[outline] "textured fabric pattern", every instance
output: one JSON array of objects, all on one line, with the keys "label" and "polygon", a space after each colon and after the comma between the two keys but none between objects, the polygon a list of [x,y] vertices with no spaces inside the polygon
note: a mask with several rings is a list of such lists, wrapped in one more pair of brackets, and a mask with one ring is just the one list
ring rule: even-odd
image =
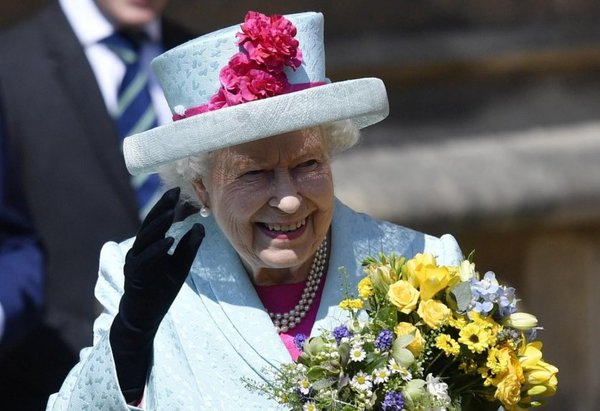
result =
[{"label": "textured fabric pattern", "polygon": [[[154,361],[146,389],[144,410],[265,410],[278,409],[277,404],[247,390],[239,379],[244,376],[259,381],[267,379],[266,368],[292,360],[274,328],[236,254],[211,218],[203,219],[196,215],[172,228],[172,235],[179,239],[197,220],[206,226],[206,236],[185,284],[159,329],[155,342]],[[365,215],[357,213],[337,203],[332,228],[332,249],[327,277],[312,334],[334,327],[348,315],[337,306],[343,295],[342,279],[337,270],[343,265],[349,275],[349,287],[354,287],[362,277],[360,262],[366,255],[394,251],[409,257],[425,250],[437,255],[440,264],[457,264],[462,256],[453,236],[445,235],[440,239],[387,223],[373,220]],[[137,409],[126,405],[120,394],[107,335],[112,319],[115,315],[122,290],[122,267],[125,254],[132,240],[120,244],[109,243],[102,249],[100,274],[96,295],[106,309],[95,324],[95,346],[82,352],[81,361],[69,375],[59,393],[51,397],[47,410],[120,410]]]}]

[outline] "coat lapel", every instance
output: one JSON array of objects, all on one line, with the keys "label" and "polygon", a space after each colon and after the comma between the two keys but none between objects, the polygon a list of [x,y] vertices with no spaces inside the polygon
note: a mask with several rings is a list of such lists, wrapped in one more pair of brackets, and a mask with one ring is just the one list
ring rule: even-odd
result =
[{"label": "coat lapel", "polygon": [[48,8],[42,18],[41,24],[47,26],[40,29],[50,37],[44,41],[48,48],[48,54],[49,66],[60,83],[71,105],[70,109],[77,113],[79,121],[78,127],[81,131],[77,138],[87,139],[112,185],[117,192],[115,198],[122,202],[125,210],[137,219],[137,208],[134,196],[129,184],[129,175],[126,169],[120,147],[120,141],[116,133],[114,123],[107,110],[105,105],[95,77],[83,50],[64,15],[57,3]]},{"label": "coat lapel", "polygon": [[238,255],[218,228],[214,219],[201,220],[207,233],[200,251],[200,258],[193,267],[190,276],[203,304],[210,313],[215,327],[224,335],[241,358],[261,377],[268,366],[275,366],[291,360],[290,356],[275,329],[239,259]]},{"label": "coat lapel", "polygon": [[[407,229],[401,229],[388,223],[375,221],[365,214],[357,213],[336,200],[336,206],[332,224],[332,246],[328,272],[322,298],[311,335],[317,335],[323,330],[331,330],[337,326],[348,321],[348,313],[338,307],[342,299],[350,297],[356,297],[358,283],[364,276],[361,264],[363,259],[369,256],[375,256],[382,251],[386,253],[392,252],[411,257],[416,253],[423,250],[423,234]],[[339,270],[343,267],[344,274]]]}]

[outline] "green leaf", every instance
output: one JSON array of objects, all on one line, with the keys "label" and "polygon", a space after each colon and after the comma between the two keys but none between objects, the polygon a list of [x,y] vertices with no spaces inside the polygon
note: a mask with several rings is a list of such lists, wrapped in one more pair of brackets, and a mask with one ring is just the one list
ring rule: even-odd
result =
[{"label": "green leaf", "polygon": [[335,384],[337,380],[336,378],[324,378],[326,379],[321,379],[316,381],[312,384],[312,388],[318,391],[329,387]]},{"label": "green leaf", "polygon": [[367,373],[371,373],[376,369],[385,367],[387,364],[387,358],[386,356],[378,355],[373,355],[369,360],[369,355],[367,358],[367,362],[365,366],[364,371]]},{"label": "green leaf", "polygon": [[311,361],[310,357],[307,353],[303,352],[298,358],[297,362],[306,366],[309,367],[311,363]]},{"label": "green leaf", "polygon": [[325,378],[329,376],[329,372],[327,370],[320,366],[313,366],[308,369],[307,374],[306,374],[310,382],[311,381],[317,381]]},{"label": "green leaf", "polygon": [[472,295],[470,285],[468,282],[460,282],[456,286],[452,288],[451,293],[454,297],[456,301],[457,308],[459,312],[465,312],[468,308],[470,304],[472,299]]},{"label": "green leaf", "polygon": [[335,375],[339,374],[342,369],[342,368],[339,362],[335,360],[331,360],[330,362],[326,362],[323,364],[323,368],[327,370],[330,373]]},{"label": "green leaf", "polygon": [[466,259],[468,261],[471,263],[473,263],[475,258],[475,249],[473,249],[469,254]]},{"label": "green leaf", "polygon": [[382,306],[377,313],[377,319],[388,329],[392,329],[397,323],[397,311],[396,307],[392,306]]},{"label": "green leaf", "polygon": [[340,357],[340,362],[342,366],[346,366],[347,365],[350,358],[350,350],[351,348],[349,343],[348,342],[344,342],[339,345],[338,350]]}]

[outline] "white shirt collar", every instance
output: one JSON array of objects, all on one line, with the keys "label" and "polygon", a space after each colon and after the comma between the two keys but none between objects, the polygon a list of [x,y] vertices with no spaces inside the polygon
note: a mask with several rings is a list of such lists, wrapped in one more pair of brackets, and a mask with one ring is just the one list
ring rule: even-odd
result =
[{"label": "white shirt collar", "polygon": [[[98,8],[94,0],[60,0],[60,5],[81,44],[85,47],[95,44],[112,34],[115,30],[113,25]],[[156,19],[146,25],[144,29],[152,41],[159,41],[161,36],[161,28],[159,20]]]}]

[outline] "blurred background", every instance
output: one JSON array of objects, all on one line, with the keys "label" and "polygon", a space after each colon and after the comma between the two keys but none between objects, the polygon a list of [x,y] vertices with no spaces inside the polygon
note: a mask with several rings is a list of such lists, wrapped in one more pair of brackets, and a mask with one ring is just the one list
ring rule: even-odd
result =
[{"label": "blurred background", "polygon": [[[367,76],[382,77],[389,91],[390,115],[386,121],[364,131],[361,146],[339,156],[334,163],[337,196],[354,208],[378,217],[437,235],[448,232],[456,236],[465,254],[474,250],[479,271],[494,270],[502,282],[516,286],[522,309],[536,314],[545,329],[541,332],[546,360],[559,366],[559,391],[544,410],[600,410],[600,319],[600,169],[600,2],[593,0],[482,0],[308,1],[171,0],[167,14],[197,34],[240,22],[248,8],[272,14],[312,10],[324,12],[328,76],[334,81]],[[0,28],[9,27],[36,11],[45,0],[1,1]]]}]

